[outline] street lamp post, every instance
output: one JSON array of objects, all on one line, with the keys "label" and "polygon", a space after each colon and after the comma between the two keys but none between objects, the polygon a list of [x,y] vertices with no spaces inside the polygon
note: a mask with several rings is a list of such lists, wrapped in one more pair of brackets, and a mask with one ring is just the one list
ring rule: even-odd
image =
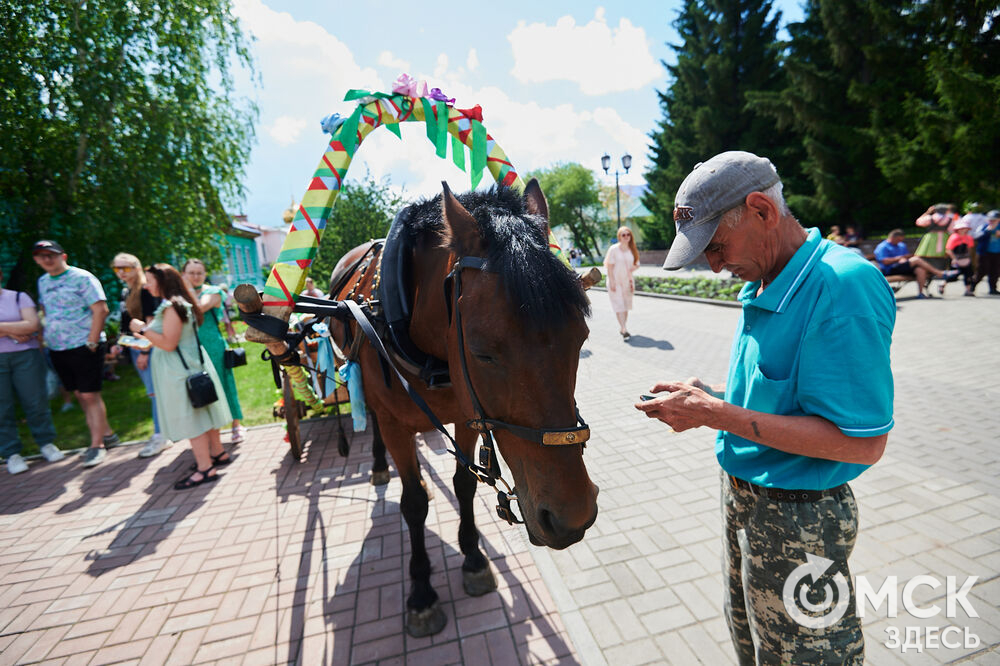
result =
[{"label": "street lamp post", "polygon": [[[617,168],[615,170],[616,196],[616,203],[618,227],[621,227],[620,199],[619,180],[619,172]],[[627,152],[621,158],[622,166],[627,174],[631,166],[632,160],[632,156]],[[605,153],[601,159],[601,165],[606,174],[608,174],[611,162],[611,158],[609,154]]]}]

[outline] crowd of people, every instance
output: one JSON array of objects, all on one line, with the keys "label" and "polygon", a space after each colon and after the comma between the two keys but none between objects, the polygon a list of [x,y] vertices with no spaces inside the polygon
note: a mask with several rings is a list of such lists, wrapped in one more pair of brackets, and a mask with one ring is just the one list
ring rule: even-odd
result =
[{"label": "crowd of people", "polygon": [[[57,443],[45,380],[49,367],[57,376],[63,391],[74,396],[83,410],[91,440],[82,457],[82,467],[93,467],[105,460],[106,450],[120,444],[120,439],[110,425],[102,393],[107,358],[126,358],[135,367],[151,403],[154,434],[137,453],[141,457],[156,456],[174,441],[190,440],[196,464],[174,487],[181,490],[217,479],[216,468],[228,464],[232,459],[223,446],[220,431],[231,426],[231,446],[244,441],[246,431],[233,372],[223,363],[228,340],[236,337],[225,306],[227,296],[221,288],[207,283],[204,262],[189,258],[181,272],[165,262],[144,267],[135,255],[117,253],[110,266],[123,285],[120,302],[121,338],[109,341],[104,328],[110,313],[103,285],[94,274],[68,263],[68,255],[56,240],[40,240],[32,247],[32,256],[43,272],[37,283],[38,303],[26,293],[0,287],[0,451],[11,475],[28,471],[17,426],[15,404],[20,404],[29,430],[45,459],[53,463],[65,457]],[[210,378],[218,399],[207,405],[194,408],[185,388],[188,377],[203,372]]]},{"label": "crowd of people", "polygon": [[914,250],[909,250],[903,229],[894,229],[874,249],[874,261],[885,276],[901,275],[912,277],[916,281],[919,299],[932,298],[928,286],[931,279],[941,279],[937,294],[943,297],[948,283],[963,280],[964,296],[974,297],[977,286],[985,277],[990,295],[1000,295],[997,288],[1000,277],[1000,210],[992,210],[985,214],[972,212],[960,217],[951,204],[938,204],[931,207],[916,220],[916,226],[927,229]]}]

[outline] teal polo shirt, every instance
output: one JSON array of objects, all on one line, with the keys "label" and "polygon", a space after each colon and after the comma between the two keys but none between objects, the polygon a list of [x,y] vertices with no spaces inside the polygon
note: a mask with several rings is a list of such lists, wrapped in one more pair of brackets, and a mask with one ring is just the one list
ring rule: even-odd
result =
[{"label": "teal polo shirt", "polygon": [[[746,284],[739,295],[742,313],[732,346],[725,401],[755,411],[784,415],[813,415],[828,419],[849,437],[868,437],[887,433],[893,426],[893,379],[890,366],[890,346],[897,308],[893,292],[880,271],[858,254],[822,238],[815,227],[778,276],[757,297],[760,281]],[[722,431],[718,433],[715,450],[722,468],[731,475],[765,487],[817,490],[835,487],[858,476],[867,466],[791,454]]]}]

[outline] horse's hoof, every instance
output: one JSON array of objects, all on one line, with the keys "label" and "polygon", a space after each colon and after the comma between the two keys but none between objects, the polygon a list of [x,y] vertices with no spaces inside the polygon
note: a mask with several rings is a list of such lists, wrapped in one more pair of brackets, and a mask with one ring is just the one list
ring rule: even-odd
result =
[{"label": "horse's hoof", "polygon": [[423,637],[439,633],[447,625],[447,618],[445,614],[436,603],[428,608],[421,610],[412,609],[408,610],[406,620],[406,629],[409,635],[416,638]]},{"label": "horse's hoof", "polygon": [[386,470],[376,471],[372,470],[370,482],[374,486],[382,486],[388,484],[391,478],[391,473],[387,468]]},{"label": "horse's hoof", "polygon": [[497,589],[497,584],[490,565],[487,563],[486,567],[478,571],[462,571],[464,591],[470,596],[481,596]]}]

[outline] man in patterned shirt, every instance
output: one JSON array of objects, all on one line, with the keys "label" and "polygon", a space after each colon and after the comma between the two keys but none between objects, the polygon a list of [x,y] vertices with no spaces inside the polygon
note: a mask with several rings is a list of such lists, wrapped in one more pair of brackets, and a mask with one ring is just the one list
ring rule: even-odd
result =
[{"label": "man in patterned shirt", "polygon": [[105,449],[119,443],[119,439],[108,423],[105,405],[101,396],[105,339],[103,329],[105,320],[109,312],[103,287],[97,278],[87,271],[67,264],[67,255],[57,241],[41,240],[34,244],[32,251],[35,262],[46,272],[38,280],[39,303],[45,314],[44,336],[53,366],[65,389],[74,392],[85,414],[92,441],[84,455],[82,465],[89,468],[105,460]]}]

